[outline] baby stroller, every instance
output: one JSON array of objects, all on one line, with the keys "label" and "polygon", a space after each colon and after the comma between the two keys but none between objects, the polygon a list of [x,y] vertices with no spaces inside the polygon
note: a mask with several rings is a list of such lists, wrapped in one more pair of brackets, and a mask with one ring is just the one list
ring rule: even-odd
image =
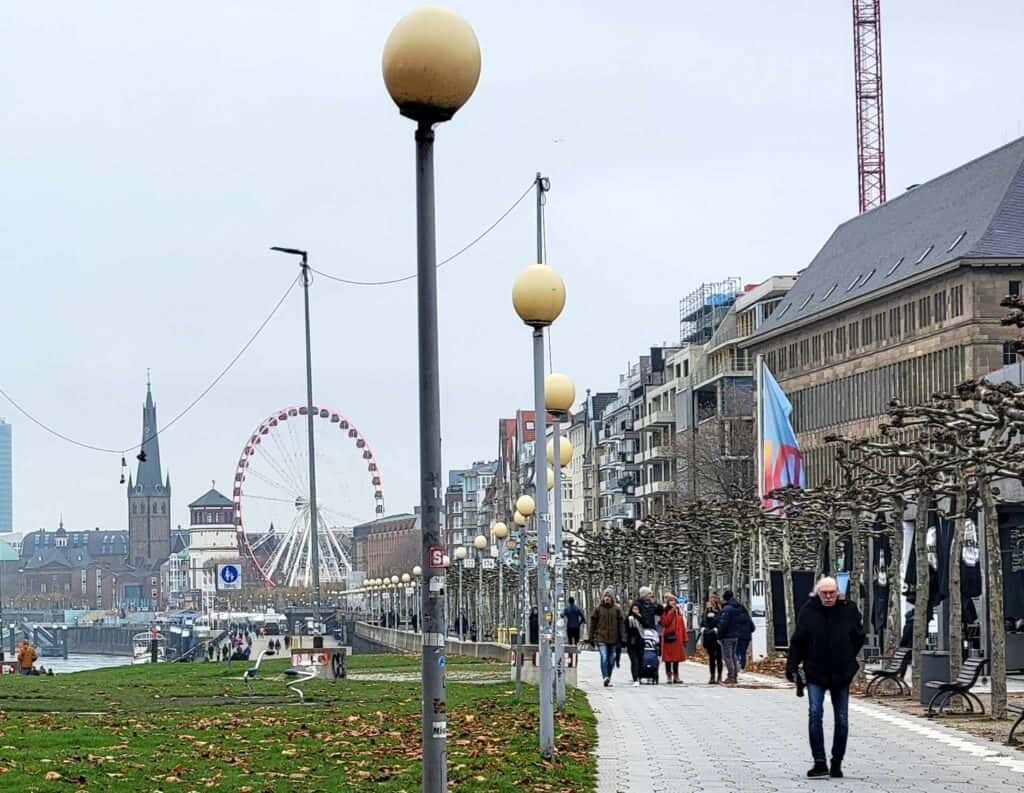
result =
[{"label": "baby stroller", "polygon": [[658,632],[653,629],[644,629],[642,633],[644,648],[641,662],[639,678],[641,683],[646,680],[656,685],[659,683],[659,670],[660,664],[659,660],[660,644]]}]

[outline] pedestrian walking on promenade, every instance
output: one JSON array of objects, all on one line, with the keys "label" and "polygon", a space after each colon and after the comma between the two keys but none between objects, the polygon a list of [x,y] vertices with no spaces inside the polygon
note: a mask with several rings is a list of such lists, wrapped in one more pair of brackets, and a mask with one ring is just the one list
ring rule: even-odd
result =
[{"label": "pedestrian walking on promenade", "polygon": [[682,684],[679,675],[679,663],[686,661],[685,646],[687,635],[684,618],[676,596],[667,592],[664,596],[664,605],[660,620],[662,628],[661,643],[662,659],[665,663],[667,684]]},{"label": "pedestrian walking on promenade", "polygon": [[640,674],[644,651],[644,645],[643,630],[639,605],[634,602],[626,619],[626,647],[630,662],[630,671],[634,687],[640,687]]},{"label": "pedestrian walking on promenade", "polygon": [[751,616],[744,606],[740,605],[740,618],[738,624],[736,655],[738,669],[745,670],[747,665],[748,652],[753,634],[756,629]]},{"label": "pedestrian walking on promenade", "polygon": [[658,624],[657,620],[661,615],[663,610],[663,606],[655,601],[653,592],[651,588],[644,586],[639,589],[639,595],[635,603],[640,607],[642,627],[646,629],[656,629]]},{"label": "pedestrian walking on promenade", "polygon": [[610,687],[616,651],[626,640],[625,620],[622,610],[614,601],[614,589],[608,588],[604,592],[601,602],[594,610],[590,619],[591,640],[595,643],[599,653],[602,676],[605,687]]},{"label": "pedestrian walking on promenade", "polygon": [[715,630],[720,643],[727,674],[724,685],[735,685],[738,680],[737,645],[740,635],[745,631],[745,622],[751,620],[749,615],[729,589],[723,593],[725,604],[719,616],[717,626]]},{"label": "pedestrian walking on promenade", "polygon": [[[565,621],[566,632],[567,636],[567,644],[573,646],[578,645],[580,639],[581,625],[586,622],[583,613],[576,604],[574,597],[569,597],[567,605],[563,611],[562,616]],[[568,663],[569,668],[573,665],[573,660],[575,654],[570,653]]]},{"label": "pedestrian walking on promenade", "polygon": [[705,607],[701,623],[701,642],[708,657],[709,675],[709,684],[717,684],[722,681],[723,661],[721,646],[716,631],[718,621],[722,608],[722,600],[715,594],[711,594]]},{"label": "pedestrian walking on promenade", "polygon": [[[842,777],[842,763],[847,748],[849,687],[858,669],[857,657],[865,641],[861,616],[856,606],[840,598],[836,579],[824,576],[817,582],[814,595],[800,608],[794,633],[790,640],[786,671],[787,680],[795,681],[798,669],[802,663],[807,686],[809,713],[809,738],[814,765],[806,774],[810,777]],[[827,690],[830,696],[834,717],[834,732],[830,767],[826,762],[823,723],[824,696]]]}]

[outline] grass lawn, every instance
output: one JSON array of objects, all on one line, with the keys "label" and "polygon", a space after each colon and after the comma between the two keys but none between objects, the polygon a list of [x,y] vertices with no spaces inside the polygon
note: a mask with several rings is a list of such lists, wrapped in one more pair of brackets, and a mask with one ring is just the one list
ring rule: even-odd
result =
[{"label": "grass lawn", "polygon": [[[420,662],[415,656],[375,655],[349,658],[353,679],[304,684],[307,704],[301,706],[283,684],[284,660],[264,663],[250,699],[240,678],[246,664],[168,664],[133,666],[45,677],[5,677],[0,680],[0,790],[35,791],[192,791],[222,789],[245,793],[268,791],[419,791],[420,686],[414,681],[364,679],[362,673],[413,672]],[[458,791],[590,791],[594,788],[596,733],[595,720],[584,696],[571,688],[566,714],[555,722],[559,754],[554,763],[541,763],[536,748],[537,710],[535,688],[523,688],[531,701],[516,701],[511,684],[448,683],[449,788]],[[494,670],[495,679],[507,679],[507,667],[474,659],[451,658],[450,672]]]}]

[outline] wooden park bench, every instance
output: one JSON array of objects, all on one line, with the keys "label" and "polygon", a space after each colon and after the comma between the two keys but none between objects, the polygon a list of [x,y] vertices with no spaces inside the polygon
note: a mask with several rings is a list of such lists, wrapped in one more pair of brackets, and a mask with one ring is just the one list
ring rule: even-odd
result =
[{"label": "wooden park bench", "polygon": [[1007,710],[1011,713],[1018,714],[1018,717],[1011,729],[1005,745],[1011,746],[1015,745],[1017,741],[1014,736],[1017,729],[1024,721],[1024,705],[1009,703],[1007,706]]},{"label": "wooden park bench", "polygon": [[[929,701],[927,715],[936,715],[934,708],[938,704],[937,713],[941,715],[953,696],[959,695],[966,703],[971,714],[985,714],[983,702],[971,690],[977,683],[983,672],[990,662],[987,658],[970,658],[964,661],[959,674],[955,681],[949,682],[929,681],[925,684],[927,688],[936,689],[936,692]],[[974,710],[977,704],[978,711]]]},{"label": "wooden park bench", "polygon": [[886,681],[894,682],[897,686],[899,695],[909,695],[912,691],[905,681],[905,674],[910,665],[912,654],[911,648],[898,648],[892,656],[882,658],[883,664],[881,669],[870,671],[871,677],[865,690],[865,697],[873,694],[881,694],[883,686]]}]

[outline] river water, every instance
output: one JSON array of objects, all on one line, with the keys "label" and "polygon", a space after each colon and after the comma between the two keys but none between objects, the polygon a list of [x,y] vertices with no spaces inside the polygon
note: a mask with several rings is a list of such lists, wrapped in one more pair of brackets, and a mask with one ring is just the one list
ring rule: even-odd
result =
[{"label": "river water", "polygon": [[65,673],[127,665],[131,664],[131,656],[123,655],[79,654],[71,653],[66,659],[57,657],[40,657],[36,662],[37,667],[41,665],[47,669],[53,669],[55,673]]}]

